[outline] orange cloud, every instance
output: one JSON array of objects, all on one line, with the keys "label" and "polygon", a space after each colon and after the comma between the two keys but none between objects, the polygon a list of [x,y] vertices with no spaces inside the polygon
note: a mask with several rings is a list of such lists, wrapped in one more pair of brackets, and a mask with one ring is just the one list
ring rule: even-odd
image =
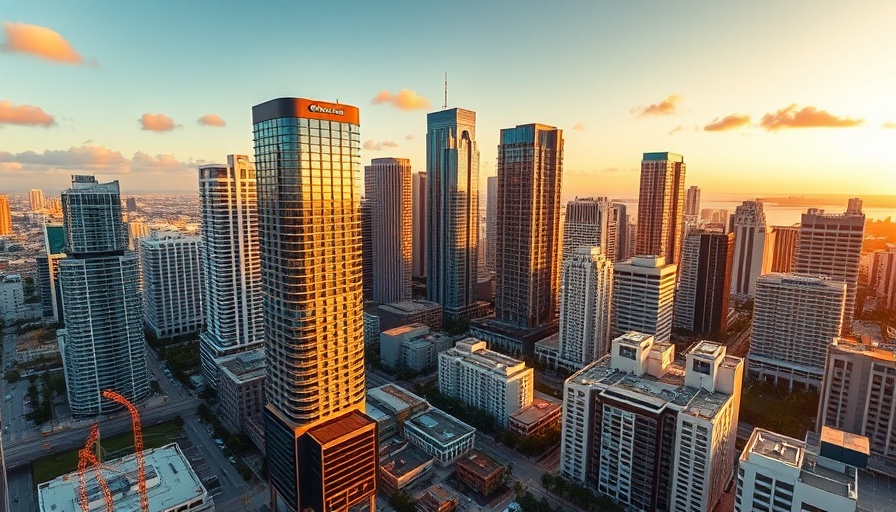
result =
[{"label": "orange cloud", "polygon": [[[46,60],[70,64],[84,64],[85,62],[82,56],[72,48],[71,44],[58,33],[50,28],[22,23],[2,22],[6,35],[6,43],[1,47],[5,51],[11,53],[22,53],[32,55]],[[95,60],[90,63],[96,65]]]},{"label": "orange cloud", "polygon": [[853,127],[861,125],[864,121],[860,119],[855,119],[844,117],[838,117],[816,107],[810,106],[797,110],[797,104],[793,104],[776,112],[764,115],[761,121],[761,126],[767,130],[772,131],[788,128],[842,127]]},{"label": "orange cloud", "polygon": [[389,90],[383,90],[374,97],[371,101],[372,104],[390,103],[397,108],[403,110],[421,110],[430,108],[430,103],[428,99],[419,95],[415,92],[409,89],[403,89],[394,95]]},{"label": "orange cloud", "polygon": [[658,103],[652,104],[646,107],[633,107],[630,112],[637,117],[661,116],[677,114],[682,100],[681,96],[673,94],[669,96],[665,99]]},{"label": "orange cloud", "polygon": [[582,123],[580,122],[574,124],[573,129],[575,131],[584,131],[586,130],[586,126]]},{"label": "orange cloud", "polygon": [[896,129],[896,122],[887,122],[883,123],[882,127],[886,129]]},{"label": "orange cloud", "polygon": [[198,124],[205,126],[224,127],[226,124],[222,118],[216,114],[206,114],[198,119]]},{"label": "orange cloud", "polygon": [[686,129],[683,125],[679,124],[667,133],[671,136],[679,132],[683,131],[687,130]]},{"label": "orange cloud", "polygon": [[41,126],[48,127],[55,124],[55,119],[38,107],[30,105],[15,105],[6,99],[0,102],[0,124],[12,124],[32,126]]},{"label": "orange cloud", "polygon": [[130,165],[131,170],[137,172],[194,172],[196,167],[192,164],[178,161],[172,154],[159,154],[155,156],[150,155],[141,151],[137,151],[134,155]]},{"label": "orange cloud", "polygon": [[367,140],[363,145],[363,149],[367,150],[378,151],[382,150],[385,148],[391,148],[398,147],[398,143],[392,141],[386,140],[388,141],[377,142],[373,140]]},{"label": "orange cloud", "polygon": [[141,129],[146,131],[167,132],[182,126],[174,123],[173,119],[160,113],[158,114],[154,114],[144,113],[138,121],[141,125]]},{"label": "orange cloud", "polygon": [[747,125],[751,120],[750,115],[732,114],[720,119],[718,118],[714,119],[711,123],[705,125],[703,129],[710,132],[732,130]]}]

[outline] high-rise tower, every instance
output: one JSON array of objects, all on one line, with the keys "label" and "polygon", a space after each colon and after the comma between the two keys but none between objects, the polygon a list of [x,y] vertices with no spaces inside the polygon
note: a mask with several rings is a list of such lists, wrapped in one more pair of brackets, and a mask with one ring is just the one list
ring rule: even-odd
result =
[{"label": "high-rise tower", "polygon": [[690,232],[685,238],[682,258],[679,268],[679,286],[675,293],[674,306],[673,326],[712,339],[719,339],[726,331],[729,305],[730,277],[734,239],[733,234],[698,230]]},{"label": "high-rise tower", "polygon": [[10,209],[7,195],[0,195],[0,236],[12,234],[12,226]]},{"label": "high-rise tower", "polygon": [[560,310],[560,326],[558,358],[565,366],[578,370],[609,352],[613,275],[613,264],[604,254],[600,247],[578,247],[564,258],[563,265]]},{"label": "high-rise tower", "polygon": [[498,175],[496,274],[496,320],[524,329],[538,327],[555,320],[558,283],[560,233],[559,228],[563,143],[562,130],[541,124],[529,124],[501,130],[500,143],[498,147]]},{"label": "high-rise tower", "polygon": [[200,336],[200,351],[203,376],[207,385],[217,389],[219,369],[214,359],[260,347],[264,338],[262,309],[261,272],[259,252],[256,179],[254,166],[246,155],[227,155],[227,165],[211,164],[199,167],[199,184],[202,244],[200,257],[203,276],[203,330]]},{"label": "high-rise tower", "polygon": [[426,172],[417,172],[412,175],[412,193],[413,215],[412,221],[413,229],[413,262],[412,273],[413,277],[426,277],[426,234],[427,224],[426,220],[427,210],[427,176]]},{"label": "high-rise tower", "polygon": [[43,190],[39,189],[31,189],[29,192],[29,203],[31,211],[33,212],[42,211],[45,207]]},{"label": "high-rise tower", "polygon": [[412,251],[412,200],[410,160],[402,158],[379,158],[371,160],[371,165],[365,167],[365,198],[370,201],[372,256],[373,277],[372,290],[372,300],[379,303],[399,302],[411,299]]},{"label": "high-rise tower", "polygon": [[735,209],[733,226],[735,239],[733,264],[731,274],[731,293],[739,297],[752,297],[755,292],[756,281],[759,276],[770,272],[773,255],[772,241],[767,238],[768,229],[762,203],[758,201],[745,201]]},{"label": "high-rise tower", "polygon": [[134,403],[142,402],[149,394],[149,377],[146,363],[142,305],[138,287],[138,267],[136,255],[127,251],[127,233],[123,221],[118,181],[101,184],[92,176],[72,176],[72,188],[62,193],[66,258],[59,260],[58,275],[63,302],[65,328],[58,331],[70,410],[75,417],[100,414],[121,407],[99,395],[103,390],[112,389]]},{"label": "high-rise tower", "polygon": [[607,197],[590,198],[577,198],[567,203],[563,232],[562,253],[563,261],[578,248],[597,246],[601,247],[606,258],[613,262],[626,260],[625,240],[627,233],[626,206],[621,203],[610,203]]},{"label": "high-rise tower", "polygon": [[637,255],[651,255],[664,257],[667,264],[676,264],[679,260],[682,242],[685,194],[684,190],[686,166],[681,155],[665,152],[644,153],[641,168],[637,228],[637,242],[636,247]]},{"label": "high-rise tower", "polygon": [[687,190],[686,195],[685,210],[684,214],[690,216],[698,216],[700,212],[700,205],[701,189],[696,186],[690,186]]},{"label": "high-rise tower", "polygon": [[793,273],[826,276],[830,279],[846,283],[846,298],[841,335],[851,333],[855,309],[859,262],[861,253],[864,232],[865,216],[861,211],[861,199],[850,199],[846,213],[840,214],[825,214],[823,210],[812,208],[802,215],[801,223],[793,265]]},{"label": "high-rise tower", "polygon": [[451,318],[467,318],[477,313],[476,287],[478,278],[479,206],[478,190],[479,182],[479,152],[476,145],[475,112],[457,108],[427,114],[427,184],[428,188],[427,211],[427,299],[442,305],[445,315]]},{"label": "high-rise tower", "polygon": [[497,247],[497,213],[498,191],[498,176],[491,176],[487,178],[487,196],[486,219],[486,239],[487,243],[486,252],[486,270],[493,273],[496,269]]},{"label": "high-rise tower", "polygon": [[266,389],[268,402],[265,411],[265,441],[269,467],[273,509],[278,512],[346,510],[356,506],[373,511],[376,492],[376,423],[363,413],[365,401],[360,206],[360,141],[358,108],[352,106],[297,98],[278,98],[253,107],[253,130],[257,173],[260,252],[264,298],[265,350],[268,361]]}]

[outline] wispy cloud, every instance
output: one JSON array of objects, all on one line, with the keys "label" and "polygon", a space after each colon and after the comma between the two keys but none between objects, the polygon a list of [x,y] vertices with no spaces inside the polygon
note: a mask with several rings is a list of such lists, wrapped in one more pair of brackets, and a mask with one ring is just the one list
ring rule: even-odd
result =
[{"label": "wispy cloud", "polygon": [[391,148],[398,147],[399,144],[395,142],[390,140],[379,142],[372,140],[367,140],[363,145],[363,149],[367,150],[378,151],[382,150],[386,148]]},{"label": "wispy cloud", "polygon": [[673,115],[679,113],[680,106],[683,100],[681,96],[674,94],[661,101],[644,107],[634,107],[629,111],[636,117],[643,117],[660,116]]},{"label": "wispy cloud", "polygon": [[586,129],[586,127],[583,123],[579,122],[574,124],[573,129],[575,131],[585,131]]},{"label": "wispy cloud", "polygon": [[195,172],[195,164],[181,161],[169,154],[150,155],[141,151],[136,152],[130,160],[119,152],[105,147],[84,145],[80,147],[72,147],[66,150],[45,150],[39,153],[32,151],[13,153],[0,151],[0,170],[7,172],[55,172],[88,171],[107,174],[126,174],[132,172],[154,173]]},{"label": "wispy cloud", "polygon": [[680,124],[676,126],[673,129],[668,132],[668,135],[672,136],[679,132],[684,131],[687,129],[682,125]]},{"label": "wispy cloud", "polygon": [[402,89],[394,95],[389,90],[383,90],[371,100],[371,104],[376,104],[389,103],[401,110],[420,110],[430,108],[430,103],[427,98],[419,95],[415,92],[409,89]]},{"label": "wispy cloud", "polygon": [[896,129],[896,122],[884,122],[882,126],[883,128],[888,129]]},{"label": "wispy cloud", "polygon": [[84,64],[97,65],[95,60],[87,61],[73,48],[71,44],[58,33],[50,28],[22,23],[8,22],[3,22],[3,27],[6,37],[6,41],[0,48],[3,52],[28,54],[46,60],[62,63],[79,65]]},{"label": "wispy cloud", "polygon": [[204,126],[222,127],[227,126],[225,122],[220,116],[216,114],[211,113],[203,116],[198,119],[198,124]]},{"label": "wispy cloud", "polygon": [[732,114],[720,119],[721,118],[716,118],[710,123],[704,126],[703,130],[711,132],[724,131],[735,129],[749,124],[751,120],[750,115]]},{"label": "wispy cloud", "polygon": [[409,134],[405,136],[405,140],[410,141],[415,139],[415,135],[411,134]]},{"label": "wispy cloud", "polygon": [[39,107],[28,105],[15,105],[6,99],[0,102],[0,124],[12,124],[30,126],[39,126],[48,127],[56,124],[54,117],[48,114]]},{"label": "wispy cloud", "polygon": [[173,119],[161,113],[157,114],[144,113],[138,121],[141,125],[141,130],[160,132],[167,132],[183,126],[175,123]]},{"label": "wispy cloud", "polygon": [[836,116],[812,106],[808,106],[798,110],[796,104],[792,104],[775,112],[764,115],[760,123],[763,128],[770,131],[793,128],[810,128],[827,127],[831,128],[854,127],[861,125],[864,120]]}]

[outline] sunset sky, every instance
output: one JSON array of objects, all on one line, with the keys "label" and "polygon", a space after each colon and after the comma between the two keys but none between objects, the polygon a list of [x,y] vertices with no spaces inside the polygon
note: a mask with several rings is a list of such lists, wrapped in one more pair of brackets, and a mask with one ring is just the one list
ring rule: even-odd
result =
[{"label": "sunset sky", "polygon": [[237,153],[252,154],[251,106],[276,97],[295,96],[348,103],[361,108],[362,161],[384,156],[409,157],[415,170],[424,170],[426,113],[442,107],[444,72],[449,76],[448,104],[476,111],[482,178],[494,173],[499,129],[537,121],[564,129],[565,138],[564,196],[635,194],[642,152],[671,151],[685,155],[688,185],[699,185],[706,194],[896,194],[896,67],[894,63],[896,2],[824,0],[762,1],[740,2],[690,1],[562,2],[527,1],[381,2],[111,2],[4,2],[0,20],[0,192],[19,192],[39,186],[52,196],[67,185],[71,173],[95,173],[101,180],[120,179],[124,193],[196,191],[196,165]]}]

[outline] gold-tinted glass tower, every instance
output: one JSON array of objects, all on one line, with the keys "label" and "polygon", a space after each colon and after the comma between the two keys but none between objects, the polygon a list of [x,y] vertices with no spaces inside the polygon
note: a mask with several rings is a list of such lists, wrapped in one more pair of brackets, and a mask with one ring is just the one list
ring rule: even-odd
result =
[{"label": "gold-tinted glass tower", "polygon": [[275,511],[310,511],[373,510],[376,491],[376,423],[363,414],[365,398],[360,203],[360,139],[357,107],[296,98],[280,98],[253,106],[253,129],[257,172],[258,218],[264,304],[265,347],[268,365],[265,439],[271,482],[272,504]]}]

